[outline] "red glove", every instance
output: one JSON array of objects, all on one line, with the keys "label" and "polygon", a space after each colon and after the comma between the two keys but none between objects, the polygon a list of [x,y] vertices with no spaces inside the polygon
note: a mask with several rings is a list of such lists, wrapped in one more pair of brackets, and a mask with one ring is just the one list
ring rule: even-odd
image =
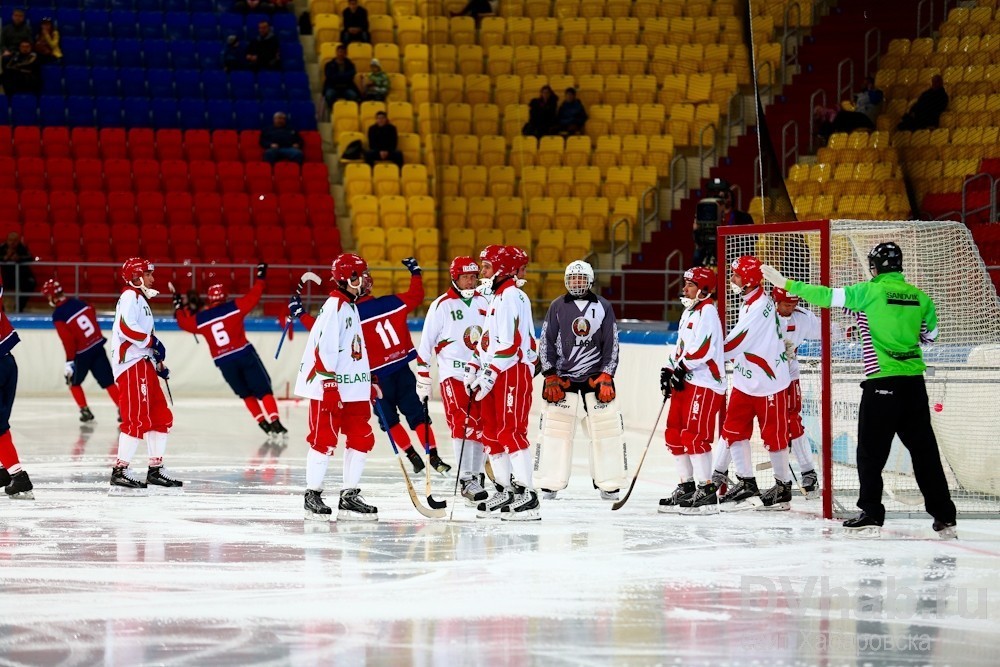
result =
[{"label": "red glove", "polygon": [[383,398],[383,394],[381,390],[377,379],[373,375],[371,383],[371,401]]},{"label": "red glove", "polygon": [[543,399],[551,403],[557,403],[561,401],[565,398],[565,389],[570,386],[570,382],[561,378],[556,375],[550,375],[545,378],[543,388]]},{"label": "red glove", "polygon": [[323,391],[322,408],[330,412],[339,412],[343,407],[341,396],[339,390],[339,386],[336,380],[331,378],[323,381]]},{"label": "red glove", "polygon": [[598,401],[602,403],[607,403],[615,399],[615,391],[612,377],[606,373],[602,373],[595,378],[588,380],[589,386],[595,389]]}]

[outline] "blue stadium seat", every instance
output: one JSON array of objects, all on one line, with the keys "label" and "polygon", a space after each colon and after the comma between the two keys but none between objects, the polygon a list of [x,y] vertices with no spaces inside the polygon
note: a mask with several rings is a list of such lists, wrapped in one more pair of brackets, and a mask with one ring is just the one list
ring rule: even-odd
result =
[{"label": "blue stadium seat", "polygon": [[39,97],[38,103],[40,114],[40,123],[44,126],[66,126],[66,106],[65,99],[60,95],[44,95]]},{"label": "blue stadium seat", "polygon": [[113,95],[117,94],[119,77],[117,69],[108,67],[94,67],[90,71],[93,92],[103,95]]},{"label": "blue stadium seat", "polygon": [[197,12],[204,13],[213,13],[217,11],[226,11],[230,8],[220,6],[222,3],[218,3],[213,0],[189,0],[188,5],[188,9],[193,13]]},{"label": "blue stadium seat", "polygon": [[234,122],[234,110],[233,103],[227,99],[212,99],[207,102],[207,112],[208,126],[213,129],[232,129]]},{"label": "blue stadium seat", "polygon": [[290,43],[281,43],[280,51],[282,67],[283,71],[302,71],[304,68],[304,58],[302,45],[298,42]]},{"label": "blue stadium seat", "polygon": [[310,84],[308,76],[305,72],[284,72],[284,80],[285,90],[288,98],[292,100],[303,99],[311,99],[311,93]]},{"label": "blue stadium seat", "polygon": [[222,60],[223,44],[219,41],[212,40],[208,41],[195,41],[195,51],[197,59],[201,63],[201,67],[206,70],[215,70],[222,67]]},{"label": "blue stadium seat", "polygon": [[109,67],[115,65],[115,56],[114,43],[112,39],[105,37],[100,38],[87,38],[88,65],[95,66]]},{"label": "blue stadium seat", "polygon": [[191,21],[192,35],[195,40],[220,40],[218,20],[214,13],[199,12],[191,14]]},{"label": "blue stadium seat", "polygon": [[63,94],[63,81],[61,68],[55,67],[47,67],[42,69],[42,95],[58,95]]},{"label": "blue stadium seat", "polygon": [[173,128],[178,127],[178,102],[174,99],[156,99],[155,104],[151,105],[152,117],[152,126],[155,128]]},{"label": "blue stadium seat", "polygon": [[186,70],[174,70],[174,76],[175,88],[177,97],[181,99],[190,98],[202,99],[204,97],[202,89],[202,72],[196,69],[190,69]]},{"label": "blue stadium seat", "polygon": [[[72,127],[80,126],[83,127],[89,127],[94,125],[94,98],[88,96],[66,97],[67,124]],[[120,122],[120,112],[118,121]]]},{"label": "blue stadium seat", "polygon": [[262,71],[257,76],[257,88],[258,96],[264,100],[275,99],[283,99],[285,96],[282,73],[273,71]]},{"label": "blue stadium seat", "polygon": [[107,10],[91,9],[83,11],[83,20],[86,34],[88,38],[111,37],[111,31],[109,21],[109,16]]},{"label": "blue stadium seat", "polygon": [[259,103],[255,100],[245,100],[239,101],[235,107],[235,128],[241,130],[258,130],[262,127]]},{"label": "blue stadium seat", "polygon": [[[60,39],[60,47],[64,55],[64,61],[67,63],[82,63],[86,62],[86,53],[87,43],[85,39],[81,37],[72,37],[61,34]],[[62,30],[60,25],[60,32]]]},{"label": "blue stadium seat", "polygon": [[185,12],[171,11],[165,14],[164,24],[164,28],[167,39],[174,40],[186,40],[190,39],[192,35],[190,15]]},{"label": "blue stadium seat", "polygon": [[91,95],[91,77],[89,72],[89,68],[81,66],[69,66],[64,69],[64,91],[66,95],[74,96],[79,95]]},{"label": "blue stadium seat", "polygon": [[153,98],[174,98],[174,82],[172,70],[160,69],[151,69],[146,71],[147,77],[147,84],[149,96]]},{"label": "blue stadium seat", "polygon": [[115,44],[116,60],[118,67],[123,68],[142,66],[142,42],[137,39],[130,38],[128,39],[116,39]]},{"label": "blue stadium seat", "polygon": [[286,110],[290,118],[298,130],[316,130],[317,126],[315,105],[311,102],[292,102],[286,105]]},{"label": "blue stadium seat", "polygon": [[209,99],[230,99],[229,86],[229,75],[223,71],[217,70],[204,70],[201,74],[204,96]]},{"label": "blue stadium seat", "polygon": [[[65,39],[70,37],[77,38],[84,35],[83,17],[82,11],[73,7],[63,7],[56,12],[54,17],[57,22],[57,28],[60,32],[61,46],[65,49]],[[38,22],[32,17],[32,25],[37,26]]]},{"label": "blue stadium seat", "polygon": [[37,98],[32,95],[17,95],[12,97],[11,102],[11,125],[38,125],[38,110],[37,106],[38,102]]},{"label": "blue stadium seat", "polygon": [[230,84],[230,89],[232,97],[236,99],[257,99],[258,96],[255,78],[253,73],[245,71],[236,71],[229,74]]},{"label": "blue stadium seat", "polygon": [[127,98],[122,101],[122,106],[124,114],[125,125],[129,127],[150,127],[150,110],[151,104],[149,98]]},{"label": "blue stadium seat", "polygon": [[141,11],[158,11],[162,8],[162,4],[160,0],[135,0],[134,5],[135,9]]},{"label": "blue stadium seat", "polygon": [[106,10],[110,8],[110,0],[82,0],[83,9]]},{"label": "blue stadium seat", "polygon": [[127,67],[118,70],[119,86],[122,94],[126,96],[141,96],[143,97],[147,95],[147,79],[146,70],[140,67]]},{"label": "blue stadium seat", "polygon": [[[122,127],[124,103],[122,99],[118,97],[97,97],[92,101],[93,107],[92,115],[96,115],[96,124],[100,127]],[[147,119],[143,124],[149,123]]]},{"label": "blue stadium seat", "polygon": [[164,16],[161,12],[155,11],[142,11],[137,14],[137,22],[139,29],[139,34],[142,39],[149,40],[162,39],[164,35]]},{"label": "blue stadium seat", "polygon": [[8,101],[5,95],[0,94],[0,124],[5,125],[9,125],[9,114]]},{"label": "blue stadium seat", "polygon": [[[245,22],[242,16],[238,14],[220,14],[218,18],[220,30],[220,34],[223,40],[229,35],[237,35],[241,40],[245,39],[248,33],[244,28]],[[256,34],[256,28],[255,26],[253,32],[249,34]]]},{"label": "blue stadium seat", "polygon": [[129,38],[134,39],[138,37],[138,28],[135,17],[135,12],[128,10],[113,10],[109,15],[112,33],[115,38]]},{"label": "blue stadium seat", "polygon": [[144,63],[147,68],[167,69],[171,67],[170,54],[170,43],[164,40],[158,39],[142,41],[143,59]]},{"label": "blue stadium seat", "polygon": [[135,9],[135,5],[134,0],[110,0],[110,6],[113,11],[118,10],[127,10],[132,13]]},{"label": "blue stadium seat", "polygon": [[202,129],[208,127],[206,120],[206,105],[204,101],[200,99],[184,99],[178,103],[180,127],[184,129]]},{"label": "blue stadium seat", "polygon": [[178,70],[187,69],[200,69],[203,64],[199,61],[195,46],[196,42],[189,40],[177,40],[172,43],[171,51],[173,67]]},{"label": "blue stadium seat", "polygon": [[276,13],[272,15],[271,24],[273,30],[281,42],[297,42],[298,38],[298,22],[296,16],[292,13],[286,12],[284,13]]}]

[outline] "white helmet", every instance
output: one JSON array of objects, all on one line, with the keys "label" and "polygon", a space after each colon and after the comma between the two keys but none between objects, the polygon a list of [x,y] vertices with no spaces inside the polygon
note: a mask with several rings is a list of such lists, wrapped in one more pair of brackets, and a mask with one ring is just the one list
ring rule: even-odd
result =
[{"label": "white helmet", "polygon": [[[594,282],[594,272],[592,266],[588,263],[581,260],[577,260],[572,262],[566,267],[564,277],[564,283],[569,294],[576,297],[580,297],[587,293],[591,288]],[[585,282],[570,279],[581,275],[585,278]]]}]

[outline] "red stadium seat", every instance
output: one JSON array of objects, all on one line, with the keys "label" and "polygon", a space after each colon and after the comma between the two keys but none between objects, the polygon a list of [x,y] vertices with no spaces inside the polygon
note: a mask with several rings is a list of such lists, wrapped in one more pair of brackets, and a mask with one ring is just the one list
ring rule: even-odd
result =
[{"label": "red stadium seat", "polygon": [[192,160],[188,166],[190,183],[192,191],[196,193],[215,193],[218,188],[217,172],[215,163],[207,160]]},{"label": "red stadium seat", "polygon": [[292,162],[279,162],[274,167],[274,176],[275,188],[278,193],[300,193],[302,190],[302,182],[299,165]]},{"label": "red stadium seat", "polygon": [[139,192],[137,196],[137,207],[139,215],[140,224],[144,227],[149,224],[164,224],[165,218],[165,204],[163,195],[159,192]]},{"label": "red stadium seat", "polygon": [[107,200],[106,196],[103,192],[94,190],[78,192],[78,201],[80,213],[80,223],[95,222],[104,222],[107,218]]},{"label": "red stadium seat", "polygon": [[136,225],[136,199],[134,194],[130,191],[118,191],[109,193],[108,198],[108,219],[112,225]]},{"label": "red stadium seat", "polygon": [[171,254],[176,261],[182,261],[188,259],[194,260],[199,259],[198,244],[198,229],[192,225],[177,225],[170,227],[170,238]]},{"label": "red stadium seat", "polygon": [[161,175],[161,179],[163,186],[163,190],[168,193],[173,192],[187,192],[189,188],[188,166],[187,162],[177,159],[167,159],[160,162]]},{"label": "red stadium seat", "polygon": [[218,180],[221,192],[225,193],[232,192],[244,192],[246,188],[245,183],[245,177],[243,164],[239,162],[218,162],[217,167]]},{"label": "red stadium seat", "polygon": [[271,165],[265,162],[250,162],[245,165],[246,181],[247,191],[252,194],[269,193],[273,192],[273,178]]},{"label": "red stadium seat", "polygon": [[12,127],[8,125],[0,125],[0,156],[8,157],[13,156],[13,148]]},{"label": "red stadium seat", "polygon": [[70,191],[74,189],[74,171],[72,160],[67,157],[50,157],[45,159],[45,165],[48,187],[49,191]]},{"label": "red stadium seat", "polygon": [[227,240],[227,232],[226,228],[220,225],[204,225],[199,228],[199,236],[202,254],[203,258],[210,261],[229,262],[229,250]]},{"label": "red stadium seat", "polygon": [[[121,285],[114,269],[110,269],[106,267],[94,267],[87,269],[83,293],[90,296],[87,300],[93,304],[102,304],[114,301],[115,295],[121,290]],[[98,297],[98,293],[105,296]]]},{"label": "red stadium seat", "polygon": [[212,151],[215,162],[232,161],[240,161],[239,140],[237,132],[232,130],[215,130],[212,134]]},{"label": "red stadium seat", "polygon": [[303,189],[306,194],[329,194],[330,190],[329,175],[327,167],[324,163],[305,163],[302,168],[302,175]]},{"label": "red stadium seat", "polygon": [[278,197],[271,195],[259,195],[250,199],[251,219],[254,225],[259,227],[264,226],[276,226],[280,224],[280,220],[278,212]]},{"label": "red stadium seat", "polygon": [[[147,159],[138,159],[131,164],[132,174],[132,179],[134,183],[134,188],[137,192],[152,191],[161,191],[161,164],[155,160]],[[113,189],[109,185],[109,190]]]},{"label": "red stadium seat", "polygon": [[168,226],[171,228],[176,225],[194,225],[193,198],[188,192],[168,192],[165,197],[166,218]]},{"label": "red stadium seat", "polygon": [[322,226],[331,226],[336,227],[336,218],[334,201],[331,195],[327,192],[322,194],[310,194],[306,195],[307,208],[310,224],[315,228]]},{"label": "red stadium seat", "polygon": [[46,184],[44,166],[44,161],[38,157],[19,157],[16,162],[18,187],[22,190],[31,189],[42,190],[46,189]]},{"label": "red stadium seat", "polygon": [[32,221],[48,221],[48,212],[49,208],[47,191],[42,190],[33,189],[31,190],[23,190],[20,195],[20,207],[23,222]]},{"label": "red stadium seat", "polygon": [[141,250],[140,245],[140,238],[138,225],[130,224],[112,224],[111,229],[111,238],[112,252],[115,257],[120,257],[124,258],[138,256]]},{"label": "red stadium seat", "polygon": [[81,237],[81,227],[78,223],[57,221],[52,226],[53,239],[57,244],[65,242],[71,242],[79,245]]},{"label": "red stadium seat", "polygon": [[300,134],[303,140],[303,150],[306,162],[323,162],[322,147],[322,140],[318,131],[302,131]]},{"label": "red stadium seat", "polygon": [[162,224],[144,224],[141,226],[140,237],[142,255],[151,259],[166,256],[168,249],[169,232],[166,226]]},{"label": "red stadium seat", "polygon": [[20,227],[20,212],[18,204],[19,198],[19,194],[17,190],[13,188],[0,189],[0,202],[4,202],[0,207],[0,230],[5,234],[11,231],[19,231]]},{"label": "red stadium seat", "polygon": [[102,128],[99,132],[99,137],[101,157],[105,160],[118,159],[129,159],[129,153],[125,130],[121,128]]},{"label": "red stadium seat", "polygon": [[188,161],[201,160],[212,160],[212,143],[211,136],[208,130],[196,129],[189,129],[184,134],[184,141],[183,145],[185,156]]},{"label": "red stadium seat", "polygon": [[110,248],[110,227],[104,223],[87,223],[82,226],[81,231],[81,240],[84,250],[84,256],[89,261],[108,261],[111,259]]},{"label": "red stadium seat", "polygon": [[343,253],[339,230],[335,225],[322,225],[313,227],[313,233],[317,248],[319,261],[324,262],[330,262],[336,256]]},{"label": "red stadium seat", "polygon": [[42,145],[40,129],[35,126],[19,126],[14,128],[13,135],[13,144],[14,154],[19,157],[40,157],[42,153]]},{"label": "red stadium seat", "polygon": [[296,193],[279,194],[278,201],[282,222],[287,226],[302,226],[308,224],[306,201],[303,195]]},{"label": "red stadium seat", "polygon": [[133,165],[136,165],[136,174],[138,177],[138,165],[144,162],[149,163],[150,161],[138,160],[134,163],[126,159],[112,159],[104,161],[104,181],[107,192],[122,191],[133,191]]},{"label": "red stadium seat", "polygon": [[78,215],[78,202],[76,193],[72,191],[55,191],[50,193],[49,201],[51,216],[54,222],[76,222]]},{"label": "red stadium seat", "polygon": [[[104,191],[104,182],[103,178],[104,168],[102,163],[99,159],[83,158],[78,157],[74,164],[74,171],[76,178],[76,187],[77,191]],[[0,167],[0,174],[4,173],[2,167]],[[131,186],[125,189],[131,190]]]},{"label": "red stadium seat", "polygon": [[100,157],[98,134],[96,128],[88,127],[75,127],[71,129],[70,140],[73,157],[77,159],[96,159]]},{"label": "red stadium seat", "polygon": [[263,158],[263,151],[259,144],[260,138],[260,130],[243,130],[239,136],[240,153],[241,159],[245,162],[260,162]]},{"label": "red stadium seat", "polygon": [[139,159],[155,159],[156,155],[155,140],[154,130],[147,128],[133,128],[128,131],[128,153],[130,158],[134,160]]},{"label": "red stadium seat", "polygon": [[14,190],[16,187],[16,162],[14,158],[7,156],[0,156],[0,189],[5,190]]},{"label": "red stadium seat", "polygon": [[181,130],[177,129],[160,129],[156,131],[156,153],[159,160],[180,160],[184,159],[183,139]]},{"label": "red stadium seat", "polygon": [[47,222],[39,221],[37,222],[26,222],[23,227],[21,232],[23,241],[35,256],[44,258],[53,256],[52,245],[52,228]]},{"label": "red stadium seat", "polygon": [[228,236],[230,255],[233,259],[235,263],[242,263],[242,259],[250,259],[249,263],[254,264],[258,261],[257,259],[256,248],[253,228],[246,226],[230,226]]},{"label": "red stadium seat", "polygon": [[196,192],[193,198],[194,212],[196,221],[199,226],[216,225],[221,225],[223,220],[222,211],[222,200],[219,194],[215,192]]},{"label": "red stadium seat", "polygon": [[248,195],[242,192],[227,192],[222,195],[222,200],[223,218],[227,226],[231,228],[235,226],[250,226],[250,208]]},{"label": "red stadium seat", "polygon": [[42,132],[42,147],[45,157],[50,158],[71,158],[70,137],[68,128],[62,127],[45,127]]},{"label": "red stadium seat", "polygon": [[286,226],[284,235],[289,262],[295,264],[309,264],[317,261],[316,245],[315,245],[311,228],[304,226]]}]

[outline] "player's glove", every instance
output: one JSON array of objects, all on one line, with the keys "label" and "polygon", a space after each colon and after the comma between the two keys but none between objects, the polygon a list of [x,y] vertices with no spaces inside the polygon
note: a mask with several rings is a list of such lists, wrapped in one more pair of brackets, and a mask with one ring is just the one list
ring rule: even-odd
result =
[{"label": "player's glove", "polygon": [[470,391],[476,392],[475,400],[480,401],[492,390],[495,384],[497,376],[497,371],[492,367],[485,367],[473,383]]},{"label": "player's glove", "polygon": [[591,378],[588,382],[591,388],[594,388],[598,399],[601,403],[608,403],[615,399],[615,390],[612,377],[606,373],[600,373],[597,377]]},{"label": "player's glove", "polygon": [[542,364],[540,358],[536,357],[533,362],[533,373],[532,378],[536,377],[542,373]]},{"label": "player's glove", "polygon": [[371,401],[379,400],[383,398],[383,393],[379,385],[379,383],[376,377],[372,376],[371,387]]},{"label": "player's glove", "polygon": [[430,376],[427,371],[418,371],[416,378],[416,392],[422,403],[430,399],[432,388],[432,384]]},{"label": "player's glove", "polygon": [[558,403],[565,398],[565,389],[570,386],[570,382],[554,374],[545,377],[543,388],[543,399],[548,402],[553,403]]},{"label": "player's glove", "polygon": [[161,341],[154,336],[152,339],[150,346],[152,350],[154,360],[161,363],[165,361],[166,355],[165,347]]},{"label": "player's glove", "polygon": [[681,391],[685,388],[686,384],[685,380],[688,370],[683,362],[679,362],[677,366],[673,371],[672,376],[670,379],[670,383],[673,391]]},{"label": "player's glove", "polygon": [[292,318],[299,319],[306,313],[301,298],[298,294],[294,294],[290,298],[288,305],[289,314]]},{"label": "player's glove", "polygon": [[784,339],[784,343],[786,358],[790,360],[796,358],[796,352],[797,348],[793,341],[789,339]]},{"label": "player's glove", "polygon": [[343,407],[341,396],[339,390],[339,386],[336,379],[331,378],[323,381],[323,394],[322,405],[323,409],[329,412],[339,412]]},{"label": "player's glove", "polygon": [[161,362],[156,364],[156,374],[161,378],[168,381],[170,374],[169,369]]},{"label": "player's glove", "polygon": [[463,383],[468,391],[471,391],[471,388],[477,378],[480,369],[479,365],[471,361],[466,363],[463,374]]},{"label": "player's glove", "polygon": [[256,278],[260,280],[265,280],[266,276],[268,265],[267,263],[259,263],[256,267]]},{"label": "player's glove", "polygon": [[662,393],[664,400],[670,398],[672,388],[671,385],[671,380],[673,371],[668,367],[661,368],[660,381],[661,393]]},{"label": "player's glove", "polygon": [[421,268],[416,258],[412,257],[407,257],[400,262],[407,268],[411,275],[420,276],[422,272]]},{"label": "player's glove", "polygon": [[75,361],[70,360],[65,363],[64,375],[67,386],[71,384],[75,373]]},{"label": "player's glove", "polygon": [[183,306],[183,301],[182,297],[180,293],[175,293],[172,295],[173,305],[175,311],[180,310]]},{"label": "player's glove", "polygon": [[785,289],[788,280],[775,268],[767,264],[762,264],[761,269],[764,278],[769,281],[772,285],[781,289]]}]

